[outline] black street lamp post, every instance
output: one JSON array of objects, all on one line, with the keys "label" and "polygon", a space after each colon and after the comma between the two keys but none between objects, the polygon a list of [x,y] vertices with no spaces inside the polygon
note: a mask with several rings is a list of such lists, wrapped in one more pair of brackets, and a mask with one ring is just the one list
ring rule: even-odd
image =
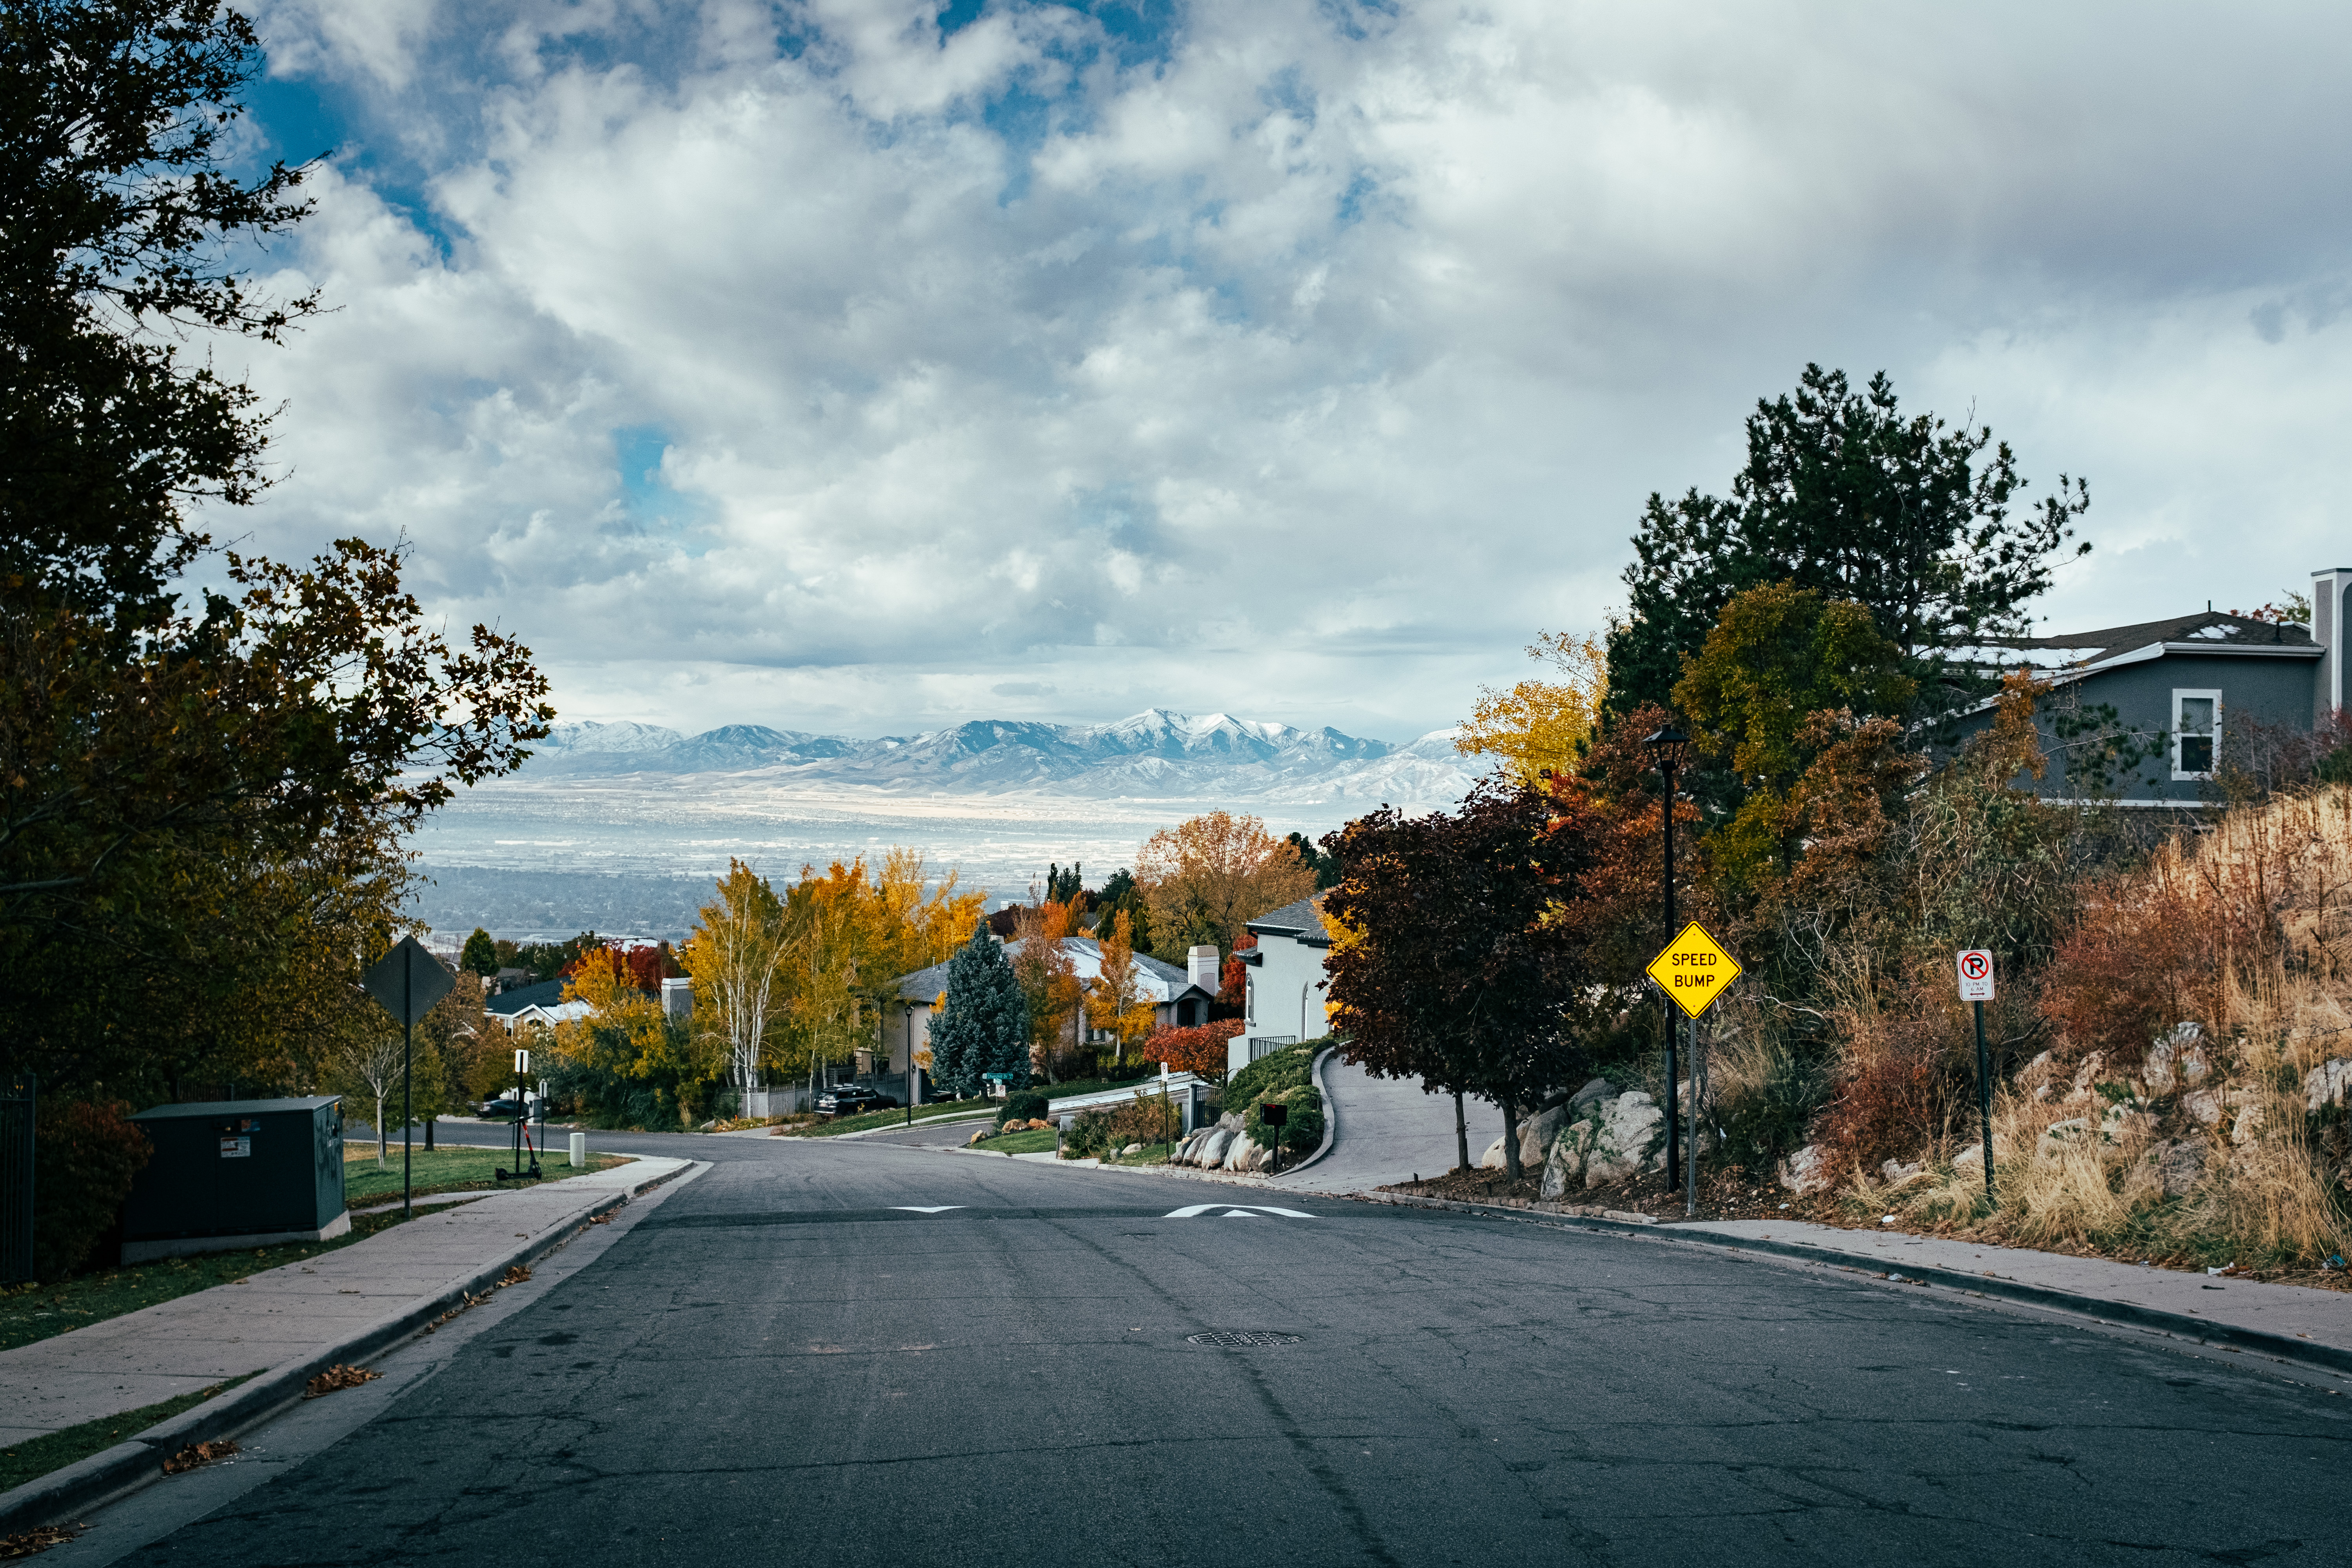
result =
[{"label": "black street lamp post", "polygon": [[[1674,835],[1675,774],[1687,759],[1691,739],[1671,721],[1645,738],[1643,743],[1662,776],[1664,850],[1662,878],[1665,937],[1669,942],[1675,938]],[[1660,1003],[1664,1038],[1667,1147],[1667,1184],[1670,1191],[1681,1184],[1676,1051],[1678,1031],[1673,1001],[1662,990]]]}]

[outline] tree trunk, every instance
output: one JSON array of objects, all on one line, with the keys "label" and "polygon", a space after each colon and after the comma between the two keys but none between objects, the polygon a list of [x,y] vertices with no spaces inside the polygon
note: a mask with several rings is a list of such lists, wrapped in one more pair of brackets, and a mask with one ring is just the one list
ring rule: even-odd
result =
[{"label": "tree trunk", "polygon": [[1457,1169],[1465,1172],[1472,1169],[1467,1142],[1466,1121],[1463,1094],[1457,1089],[1454,1095],[1455,1113],[1458,1157]]},{"label": "tree trunk", "polygon": [[1525,1171],[1519,1157],[1518,1121],[1515,1099],[1506,1097],[1500,1102],[1505,1122],[1504,1152],[1507,1174],[1509,1180],[1515,1183],[1522,1179]]},{"label": "tree trunk", "polygon": [[381,1169],[386,1163],[388,1144],[388,1131],[385,1124],[384,1110],[386,1096],[380,1092],[376,1097],[376,1109],[375,1122],[378,1134],[378,1163]]}]

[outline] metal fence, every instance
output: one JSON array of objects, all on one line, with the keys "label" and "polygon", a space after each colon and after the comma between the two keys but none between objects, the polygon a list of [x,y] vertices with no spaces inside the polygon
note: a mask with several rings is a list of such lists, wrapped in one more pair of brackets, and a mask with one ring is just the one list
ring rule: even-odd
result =
[{"label": "metal fence", "polygon": [[33,1270],[36,1081],[30,1074],[0,1081],[0,1285],[12,1285],[31,1280]]}]

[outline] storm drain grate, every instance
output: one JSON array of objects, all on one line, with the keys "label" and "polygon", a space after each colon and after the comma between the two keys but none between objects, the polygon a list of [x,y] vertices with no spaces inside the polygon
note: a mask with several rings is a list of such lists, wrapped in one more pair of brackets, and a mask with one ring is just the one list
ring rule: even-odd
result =
[{"label": "storm drain grate", "polygon": [[1250,1348],[1286,1345],[1302,1342],[1301,1336],[1270,1331],[1218,1331],[1193,1334],[1187,1337],[1188,1342],[1196,1345],[1222,1348]]}]

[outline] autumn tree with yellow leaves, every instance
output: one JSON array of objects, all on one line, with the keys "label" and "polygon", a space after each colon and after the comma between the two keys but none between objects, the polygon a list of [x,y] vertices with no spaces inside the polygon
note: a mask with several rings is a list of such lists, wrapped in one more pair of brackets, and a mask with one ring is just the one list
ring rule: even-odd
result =
[{"label": "autumn tree with yellow leaves", "polygon": [[1505,692],[1484,687],[1472,716],[1460,726],[1456,745],[1464,755],[1493,755],[1514,783],[1537,787],[1547,772],[1564,776],[1575,770],[1580,751],[1590,741],[1608,689],[1607,649],[1597,637],[1565,633],[1546,633],[1526,649],[1529,658],[1549,663],[1561,673],[1559,680],[1525,679]]},{"label": "autumn tree with yellow leaves", "polygon": [[1151,1032],[1155,1019],[1155,1003],[1144,987],[1140,966],[1135,962],[1131,919],[1125,910],[1115,911],[1108,931],[1097,935],[1101,951],[1100,973],[1087,988],[1086,1009],[1092,1026],[1115,1037],[1115,1059],[1122,1063],[1127,1047],[1141,1043]]}]

